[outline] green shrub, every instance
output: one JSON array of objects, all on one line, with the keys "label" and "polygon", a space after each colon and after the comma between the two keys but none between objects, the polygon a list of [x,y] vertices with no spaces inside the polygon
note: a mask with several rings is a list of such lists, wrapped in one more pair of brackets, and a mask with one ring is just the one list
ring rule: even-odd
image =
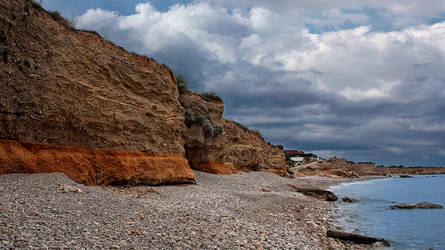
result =
[{"label": "green shrub", "polygon": [[223,132],[223,131],[222,127],[215,124],[206,119],[205,119],[203,123],[204,134],[205,138],[207,138],[217,136]]},{"label": "green shrub", "polygon": [[[235,121],[232,122],[238,127],[242,129],[246,132],[248,132],[253,133],[257,135],[264,140],[264,138],[261,134],[259,130],[260,129],[255,128],[251,129],[248,128],[242,124]],[[271,145],[270,142],[269,145]]]},{"label": "green shrub", "polygon": [[222,102],[222,99],[213,92],[206,92],[208,93],[204,93],[201,95],[203,99],[205,99],[207,101],[215,101]]},{"label": "green shrub", "polygon": [[26,0],[26,2],[30,3],[32,6],[33,7],[37,9],[43,9],[43,7],[41,5],[41,1],[39,2],[34,1],[36,0]]},{"label": "green shrub", "polygon": [[186,79],[183,75],[179,74],[177,75],[175,75],[176,81],[178,88],[180,94],[183,94],[187,92],[188,90],[188,83]]},{"label": "green shrub", "polygon": [[61,21],[65,20],[66,21],[64,17],[61,15],[59,11],[48,11],[48,12],[55,21]]},{"label": "green shrub", "polygon": [[101,38],[103,37],[96,31],[92,30],[81,30],[79,31],[90,33],[95,35]]},{"label": "green shrub", "polygon": [[186,112],[185,115],[185,123],[188,128],[191,128],[193,124],[202,124],[204,122],[204,118],[203,117],[200,113],[192,114]]},{"label": "green shrub", "polygon": [[258,128],[254,128],[250,131],[252,132],[259,136],[259,137],[263,137],[262,136]]},{"label": "green shrub", "polygon": [[240,123],[235,121],[232,122],[238,127],[242,129],[247,132],[250,131],[247,127]]}]

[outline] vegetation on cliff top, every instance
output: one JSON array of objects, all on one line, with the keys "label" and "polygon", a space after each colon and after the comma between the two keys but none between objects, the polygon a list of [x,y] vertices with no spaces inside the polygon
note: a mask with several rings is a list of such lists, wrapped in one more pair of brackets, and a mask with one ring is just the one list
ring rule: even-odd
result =
[{"label": "vegetation on cliff top", "polygon": [[213,92],[206,92],[208,93],[203,93],[201,96],[204,100],[209,101],[213,101],[222,102],[223,100]]}]

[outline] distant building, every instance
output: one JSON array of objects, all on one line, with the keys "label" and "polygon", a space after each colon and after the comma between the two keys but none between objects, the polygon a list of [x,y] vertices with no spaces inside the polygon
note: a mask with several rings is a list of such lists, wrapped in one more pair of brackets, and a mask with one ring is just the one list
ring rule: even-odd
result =
[{"label": "distant building", "polygon": [[306,158],[319,159],[317,156],[311,153],[306,153],[302,151],[298,150],[284,150],[284,151],[286,158],[292,161],[296,162],[300,162],[302,161]]},{"label": "distant building", "polygon": [[289,159],[294,162],[302,162],[304,159],[304,157],[290,157]]}]

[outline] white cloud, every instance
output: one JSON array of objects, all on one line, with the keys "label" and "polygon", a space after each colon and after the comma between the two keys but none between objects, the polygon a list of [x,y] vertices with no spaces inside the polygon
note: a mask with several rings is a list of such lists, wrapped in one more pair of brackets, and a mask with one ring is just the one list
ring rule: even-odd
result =
[{"label": "white cloud", "polygon": [[98,30],[102,28],[107,27],[114,24],[117,20],[118,16],[116,12],[113,12],[100,9],[90,9],[84,14],[78,20],[77,26],[81,28],[84,27],[91,27]]},{"label": "white cloud", "polygon": [[392,147],[388,147],[387,150],[395,154],[402,154],[406,151],[402,148],[393,146]]}]

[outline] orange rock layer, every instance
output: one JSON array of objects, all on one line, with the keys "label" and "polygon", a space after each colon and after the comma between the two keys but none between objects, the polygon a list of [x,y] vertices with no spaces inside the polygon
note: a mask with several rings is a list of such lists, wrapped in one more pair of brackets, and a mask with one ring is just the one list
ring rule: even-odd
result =
[{"label": "orange rock layer", "polygon": [[19,173],[44,173],[61,172],[66,174],[70,178],[76,182],[88,185],[104,185],[108,184],[125,185],[133,185],[140,184],[153,185],[166,184],[195,183],[195,176],[188,163],[182,156],[176,155],[150,155],[146,153],[138,152],[122,152],[110,151],[88,150],[80,148],[27,143],[20,143],[16,141],[4,140],[0,140],[0,175],[4,174]]},{"label": "orange rock layer", "polygon": [[196,169],[205,172],[216,174],[234,174],[239,172],[239,169],[235,167],[232,163],[207,161],[209,162],[201,162],[193,167]]}]

